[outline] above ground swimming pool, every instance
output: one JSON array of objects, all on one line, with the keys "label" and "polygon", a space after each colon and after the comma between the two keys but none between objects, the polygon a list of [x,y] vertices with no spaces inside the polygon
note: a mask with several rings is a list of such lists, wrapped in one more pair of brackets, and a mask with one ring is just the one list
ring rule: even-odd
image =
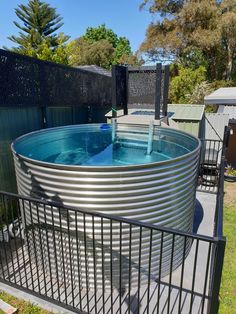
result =
[{"label": "above ground swimming pool", "polygon": [[78,126],[50,129],[32,133],[19,139],[12,145],[15,152],[23,157],[42,162],[62,165],[89,166],[120,166],[146,164],[168,160],[190,153],[198,144],[196,140],[194,141],[189,137],[187,141],[180,137],[178,132],[171,130],[165,132],[160,130],[159,138],[153,138],[152,151],[149,155],[147,152],[147,141],[144,137],[143,131],[138,133],[131,130],[131,134],[125,134],[121,135],[117,138],[112,138],[112,128],[109,124],[105,124],[98,126]]},{"label": "above ground swimming pool", "polygon": [[[120,216],[144,222],[177,229],[188,232],[192,232],[200,143],[198,139],[184,132],[168,128],[127,125],[90,124],[69,126],[43,130],[24,135],[12,143],[19,194],[26,196],[55,201],[60,204],[71,206],[74,208]],[[84,262],[84,245],[82,237],[80,243],[81,250],[80,257],[73,255],[73,265],[80,265],[80,274],[75,271],[73,276],[74,284],[78,284],[79,276],[81,283],[88,279],[91,290],[94,284],[94,263],[90,260],[87,279]],[[162,260],[162,276],[167,275],[170,269],[171,235],[165,237]],[[158,276],[159,262],[160,235],[154,235],[152,247],[153,252],[152,257],[155,266],[152,270],[154,277]],[[176,247],[179,249],[174,251],[172,269],[178,267],[182,260],[184,240],[176,238]],[[73,217],[70,216],[70,238],[65,233],[63,238],[64,248],[68,241],[77,241],[72,237],[77,228],[82,231],[83,221],[75,225]],[[109,240],[110,232],[110,226],[108,221],[102,230],[99,226],[95,231],[98,243],[97,250],[101,250],[100,240],[102,231],[105,242]],[[148,267],[148,252],[147,248],[150,243],[146,241],[144,232],[142,241],[143,253],[143,268]],[[102,262],[99,251],[96,258],[96,278],[98,287],[102,272],[101,268]],[[133,229],[134,239],[132,261],[135,265],[138,258],[135,252],[139,244],[138,237]],[[56,244],[58,258],[62,255],[61,241],[59,237]],[[55,250],[50,251],[51,265],[56,265]],[[114,267],[113,272],[113,285],[119,279],[119,273]],[[55,224],[59,221],[60,215],[55,208],[53,220]],[[91,233],[91,220],[88,219],[86,230],[88,237]],[[124,288],[127,281],[127,270],[122,273]],[[48,225],[52,224],[50,210],[47,212]],[[31,209],[33,218],[38,219],[35,207]],[[123,247],[122,253],[127,260],[129,252]],[[134,268],[132,272],[133,285],[137,282]],[[129,231],[128,227],[121,231],[124,238]],[[111,258],[107,254],[104,258],[108,266]],[[113,246],[114,251],[119,252],[119,244]],[[32,220],[29,214],[25,229]],[[48,230],[46,235],[50,242],[52,237]],[[113,224],[114,235],[119,225]],[[190,241],[187,245],[186,254],[191,245]],[[37,230],[34,230],[34,238],[37,238]],[[50,267],[44,259],[45,268]],[[70,260],[66,266],[70,269]],[[39,251],[39,257],[44,254]],[[73,251],[74,244],[70,245]],[[40,235],[45,231],[40,230]]]}]

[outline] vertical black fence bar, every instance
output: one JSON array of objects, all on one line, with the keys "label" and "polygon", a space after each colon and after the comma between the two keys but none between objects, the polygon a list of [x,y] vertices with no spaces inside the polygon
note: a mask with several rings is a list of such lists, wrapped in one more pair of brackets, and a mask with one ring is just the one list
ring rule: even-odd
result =
[{"label": "vertical black fence bar", "polygon": [[[67,287],[66,277],[65,272],[66,269],[65,268],[64,249],[64,242],[62,232],[63,232],[62,223],[62,211],[61,207],[58,208],[59,214],[59,230],[61,243],[61,247],[62,265],[61,275],[63,278],[64,289],[65,297],[65,301],[66,305],[68,304]],[[52,275],[51,270],[50,272],[50,278]],[[45,206],[44,208],[44,213],[45,211]],[[47,244],[48,246],[48,243]]]},{"label": "vertical black fence bar", "polygon": [[46,274],[44,266],[44,260],[43,247],[42,242],[41,227],[39,213],[38,203],[35,204],[35,205],[37,217],[38,234],[39,239],[40,253],[42,260],[41,267],[42,265],[43,277],[44,284],[45,294],[46,292]]},{"label": "vertical black fence bar", "polygon": [[218,240],[216,244],[216,250],[214,260],[214,266],[212,275],[211,296],[211,300],[209,310],[209,314],[214,314],[218,313],[219,307],[219,294],[221,282],[223,267],[224,258],[226,242],[225,236],[220,238],[218,238]]},{"label": "vertical black fence bar", "polygon": [[88,265],[87,248],[87,241],[86,236],[87,238],[86,229],[86,215],[87,214],[83,213],[83,223],[84,239],[84,248],[85,264],[85,271],[86,279],[85,277],[86,287],[86,293],[87,309],[88,313],[90,312],[89,301],[89,292],[88,275]]},{"label": "vertical black fence bar", "polygon": [[33,277],[32,264],[31,253],[29,239],[29,229],[26,218],[26,209],[25,205],[26,202],[29,203],[29,201],[26,201],[22,199],[22,207],[23,215],[22,219],[24,217],[25,234],[26,242],[27,242],[28,258],[30,271],[31,281],[32,289],[34,292],[34,284]]},{"label": "vertical black fence bar", "polygon": [[168,100],[169,86],[169,74],[170,76],[169,69],[169,65],[165,65],[164,68],[164,80],[163,85],[164,83],[163,90],[163,103],[162,112],[164,116],[168,116],[167,115],[168,107],[167,109],[168,104]]},{"label": "vertical black fence bar", "polygon": [[138,267],[139,267],[138,270],[138,295],[137,308],[138,314],[140,313],[140,297],[141,281],[141,260],[142,260],[141,258],[142,254],[141,256],[142,246],[142,227],[140,227],[139,242],[139,252]]},{"label": "vertical black fence bar", "polygon": [[159,314],[160,303],[161,291],[161,284],[162,268],[162,260],[163,250],[164,234],[165,233],[161,232],[161,242],[160,251],[159,264],[158,281],[158,285],[157,302],[157,308],[156,313]]},{"label": "vertical black fence bar", "polygon": [[81,249],[79,245],[79,241],[78,226],[78,213],[79,212],[75,211],[75,219],[76,237],[76,251],[77,261],[78,279],[79,297],[79,307],[81,311],[82,309],[82,299],[81,297],[82,283],[80,275],[81,269]]},{"label": "vertical black fence bar", "polygon": [[[2,215],[0,212],[0,224],[1,234],[3,246],[4,253],[6,266],[7,270],[7,280],[10,281],[10,271],[8,261],[7,251],[5,237],[4,231],[4,227],[6,222],[6,213],[4,216],[5,211],[4,210],[4,195],[1,195],[1,202],[0,204],[2,204]],[[4,279],[5,277],[5,270],[3,268],[4,275]]]},{"label": "vertical black fence bar", "polygon": [[104,220],[102,216],[101,219],[101,249],[102,253],[101,251],[102,257],[102,297],[103,303],[102,307],[103,311],[103,314],[105,314],[105,278],[104,261]]},{"label": "vertical black fence bar", "polygon": [[132,249],[132,224],[130,224],[129,229],[129,274],[128,278],[129,276],[128,296],[128,313],[130,313],[131,309],[131,274],[132,270],[131,265]]},{"label": "vertical black fence bar", "polygon": [[[43,212],[45,228],[46,233],[45,234],[46,240],[46,244],[48,259],[49,277],[49,281],[51,293],[51,297],[54,298],[53,282],[52,279],[52,269],[51,260],[50,251],[49,238],[48,233],[49,235],[49,230],[47,218],[46,207],[44,204],[43,208]],[[62,244],[62,252],[63,250],[63,242]],[[46,294],[49,290],[46,289]],[[60,229],[61,227],[61,222],[60,224]],[[63,259],[63,264],[64,262],[64,257]]]},{"label": "vertical black fence bar", "polygon": [[201,314],[205,313],[204,312],[204,309],[206,296],[206,292],[208,280],[210,265],[210,260],[212,249],[212,243],[210,242],[208,247],[208,251],[206,267],[205,278],[203,293],[202,300],[202,307]]},{"label": "vertical black fence bar", "polygon": [[[75,301],[74,292],[74,284],[73,279],[72,262],[72,249],[71,244],[70,227],[70,213],[68,209],[67,211],[66,220],[67,225],[68,241],[69,259],[69,267],[68,272],[70,268],[70,276],[68,273],[68,277],[70,277],[71,294],[72,298],[72,306],[75,307],[75,304],[74,299]],[[71,213],[72,215],[72,212]]]},{"label": "vertical black fence bar", "polygon": [[190,314],[192,313],[193,304],[194,298],[194,291],[195,283],[196,271],[198,255],[199,241],[197,238],[196,242],[195,255],[194,260],[193,271],[192,284],[191,291],[190,308]]},{"label": "vertical black fence bar", "polygon": [[[1,240],[0,243],[0,268],[1,266],[0,271],[0,273],[3,278],[1,279],[6,280],[5,273],[5,271],[3,261],[3,257],[1,251],[2,251],[1,244]],[[4,241],[3,226],[2,217],[1,217],[2,215],[0,211],[0,237],[2,238],[2,242]],[[1,205],[1,200],[0,202],[0,207]]]},{"label": "vertical black fence bar", "polygon": [[[17,208],[17,204],[18,205],[15,198],[9,200],[9,208],[11,216],[10,218],[12,223],[12,233],[14,241],[14,245],[16,254],[17,266],[17,272],[19,276],[20,284],[22,287],[22,274],[20,270],[20,264],[17,240],[16,241],[16,237],[17,223],[19,228],[20,228],[19,222],[19,218],[14,211],[13,203],[13,201]],[[18,210],[16,209],[15,209],[16,211]]]},{"label": "vertical black fence bar", "polygon": [[170,270],[169,276],[168,289],[168,300],[167,313],[170,313],[170,302],[171,298],[172,282],[173,264],[174,254],[175,236],[175,234],[173,234],[172,237],[172,244],[171,253]]},{"label": "vertical black fence bar", "polygon": [[[35,227],[35,223],[33,218],[32,209],[32,204],[30,201],[29,206],[30,215],[31,225],[32,236],[33,244],[33,249],[35,261],[36,271],[36,273],[38,285],[39,294],[40,292],[40,287],[39,272],[38,255],[36,248],[36,244]],[[33,280],[35,279],[33,278],[32,278]]]},{"label": "vertical black fence bar", "polygon": [[[55,255],[54,254],[55,258],[55,262],[56,274],[57,287],[58,293],[58,298],[59,302],[61,302],[60,293],[59,276],[58,265],[57,250],[56,245],[55,232],[55,228],[54,215],[53,206],[50,206],[51,210],[52,222],[52,226],[53,240],[53,244]],[[43,267],[44,277],[45,275],[44,265]]]},{"label": "vertical black fence bar", "polygon": [[[19,220],[19,225],[20,231],[19,235],[20,239],[22,255],[23,269],[24,269],[25,281],[23,285],[25,284],[25,285],[27,289],[29,288],[28,284],[28,280],[26,268],[26,264],[25,249],[25,242],[23,238],[24,237],[23,230],[23,218],[20,210],[22,199],[21,201],[18,197],[17,199],[17,216]],[[23,214],[24,216],[24,213]]]},{"label": "vertical black fence bar", "polygon": [[152,252],[153,236],[153,231],[151,228],[150,233],[149,250],[149,254],[148,271],[148,283],[147,300],[147,314],[149,314],[150,300],[150,291],[151,275],[152,259]]},{"label": "vertical black fence bar", "polygon": [[183,250],[182,261],[181,272],[180,283],[179,296],[178,313],[181,313],[182,301],[182,293],[183,287],[184,275],[185,263],[186,247],[187,242],[187,238],[188,237],[184,236],[184,243]]},{"label": "vertical black fence bar", "polygon": [[97,284],[96,267],[96,252],[95,235],[95,231],[94,220],[94,216],[92,216],[92,234],[93,242],[92,240],[93,244],[93,262],[94,270],[93,268],[94,274],[94,294],[95,310],[95,314],[97,314]]},{"label": "vertical black fence bar", "polygon": [[119,257],[120,260],[119,267],[120,268],[119,271],[120,276],[119,281],[119,310],[120,314],[122,314],[122,297],[123,293],[122,282],[122,222],[120,222],[119,227],[119,237],[120,235],[119,248],[120,252]]},{"label": "vertical black fence bar", "polygon": [[[7,197],[6,196],[3,200],[3,209],[5,213],[6,217],[6,223],[7,231],[9,238],[9,245],[8,243],[10,254],[10,258],[12,267],[12,271],[14,280],[14,283],[17,284],[16,278],[16,274],[14,262],[13,256],[12,251],[13,253],[11,242],[9,228],[10,217],[9,216],[9,205],[8,207],[9,198]],[[10,281],[12,280],[9,277]]]},{"label": "vertical black fence bar", "polygon": [[112,241],[113,243],[112,230],[112,220],[110,220],[110,284],[111,288],[110,292],[111,294],[110,298],[111,302],[111,314],[113,314],[113,253],[112,251],[113,245]]},{"label": "vertical black fence bar", "polygon": [[155,93],[155,120],[159,120],[160,119],[161,101],[161,96],[162,78],[162,67],[161,63],[157,63],[159,64],[156,64],[156,76]]}]

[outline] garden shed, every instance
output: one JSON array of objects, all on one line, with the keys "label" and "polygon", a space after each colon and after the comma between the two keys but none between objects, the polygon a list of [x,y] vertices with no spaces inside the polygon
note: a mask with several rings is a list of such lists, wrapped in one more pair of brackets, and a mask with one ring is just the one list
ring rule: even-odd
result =
[{"label": "garden shed", "polygon": [[191,104],[169,104],[168,107],[168,117],[175,121],[178,125],[178,128],[183,131],[187,132],[198,137],[200,137],[201,129],[203,121],[205,105]]},{"label": "garden shed", "polygon": [[[203,123],[204,110],[205,106],[203,105],[181,104],[168,104],[168,114],[169,122],[171,127],[175,127],[183,131],[190,133],[195,136],[200,137],[202,123]],[[136,108],[128,109],[128,116],[123,117],[123,110],[118,110],[117,115],[119,117],[119,122],[125,122],[144,121],[148,121],[154,117],[154,109],[145,108],[145,104],[140,108]],[[109,111],[106,115],[108,123],[111,121],[112,115],[112,111]]]}]

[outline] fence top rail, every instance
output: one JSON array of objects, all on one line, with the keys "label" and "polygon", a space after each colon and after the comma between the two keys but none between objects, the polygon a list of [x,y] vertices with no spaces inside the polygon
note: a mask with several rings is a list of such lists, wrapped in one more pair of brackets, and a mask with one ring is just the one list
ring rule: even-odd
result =
[{"label": "fence top rail", "polygon": [[[88,73],[88,70],[72,66],[59,63],[56,63],[51,61],[43,60],[33,57],[25,55],[21,55],[21,54],[15,52],[2,49],[0,49],[0,55],[3,56],[7,56],[12,57],[19,58],[28,62],[37,64],[42,65],[47,65],[51,67],[54,67],[64,69],[68,71],[75,72]],[[97,74],[101,76],[105,76],[103,74],[99,73],[92,72],[92,74]]]},{"label": "fence top rail", "polygon": [[122,217],[118,216],[103,214],[105,213],[93,212],[87,211],[81,208],[75,209],[74,207],[62,205],[63,204],[59,203],[42,199],[33,198],[20,195],[13,193],[2,191],[0,191],[0,196],[4,196],[18,199],[24,201],[37,203],[39,205],[55,207],[66,210],[71,211],[77,212],[83,215],[89,215],[91,216],[118,222],[135,226],[142,228],[145,228],[156,231],[181,236],[206,242],[214,243],[218,242],[218,237],[212,237],[204,235],[186,232],[176,229],[160,226],[155,225]]},{"label": "fence top rail", "polygon": [[[140,73],[145,72],[156,72],[156,66],[141,66],[137,67],[128,67],[128,72],[132,72],[130,73],[135,72],[139,73],[142,72]],[[162,66],[162,72],[164,72],[166,67],[167,66]]]},{"label": "fence top rail", "polygon": [[214,142],[223,143],[223,141],[218,139],[210,139],[200,138],[200,141],[205,142]]}]

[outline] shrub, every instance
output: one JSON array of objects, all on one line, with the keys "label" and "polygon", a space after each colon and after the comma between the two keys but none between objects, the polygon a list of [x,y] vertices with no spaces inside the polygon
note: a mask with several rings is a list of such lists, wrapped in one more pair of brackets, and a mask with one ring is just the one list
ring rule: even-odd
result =
[{"label": "shrub", "polygon": [[196,86],[200,84],[205,81],[206,81],[206,68],[202,66],[196,69],[189,68],[185,68],[181,66],[180,66],[178,70],[178,75],[172,78],[170,85],[170,99],[172,103],[189,103],[189,99],[193,92]]}]

